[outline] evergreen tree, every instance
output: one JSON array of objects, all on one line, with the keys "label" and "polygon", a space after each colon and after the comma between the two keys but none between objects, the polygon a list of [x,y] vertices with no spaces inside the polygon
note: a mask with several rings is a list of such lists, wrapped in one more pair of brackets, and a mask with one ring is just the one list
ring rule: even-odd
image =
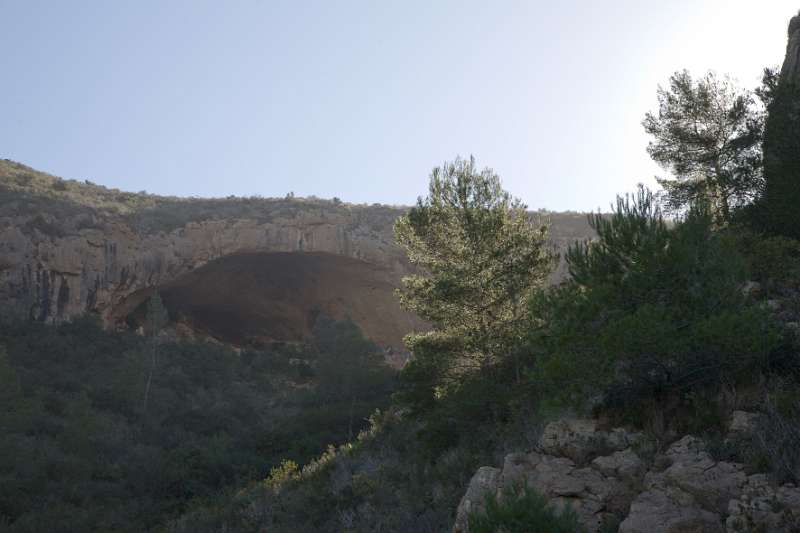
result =
[{"label": "evergreen tree", "polygon": [[484,371],[512,352],[524,332],[527,300],[533,290],[543,285],[552,268],[553,256],[547,244],[547,226],[532,219],[525,210],[526,206],[502,189],[499,178],[491,169],[477,170],[474,158],[447,163],[431,172],[428,198],[418,200],[417,205],[395,223],[396,240],[420,273],[403,279],[399,294],[402,305],[431,323],[431,331],[408,335],[405,342],[415,355],[404,374],[423,394],[422,400],[430,401],[435,393],[469,372]]},{"label": "evergreen tree", "polygon": [[654,138],[648,145],[648,152],[653,159],[674,175],[674,179],[658,179],[668,194],[668,205],[674,209],[682,209],[699,200],[707,202],[714,212],[717,223],[728,222],[732,208],[751,202],[763,189],[763,170],[761,148],[763,133],[763,114],[750,92],[738,89],[728,77],[720,78],[711,71],[695,82],[686,70],[676,73],[671,77],[668,90],[659,86],[658,93],[659,108],[657,114],[647,113],[643,122],[644,130]]},{"label": "evergreen tree", "polygon": [[800,87],[796,81],[788,80],[781,80],[774,92],[771,104],[769,106],[764,145],[765,172],[766,176],[764,196],[764,204],[768,228],[775,233],[800,240],[800,216],[798,212],[800,205]]},{"label": "evergreen tree", "polygon": [[729,232],[715,230],[711,213],[705,205],[692,205],[684,216],[670,223],[665,221],[653,194],[641,186],[637,194],[618,198],[611,215],[592,215],[588,221],[597,234],[596,240],[574,244],[566,255],[571,278],[532,300],[532,314],[542,319],[539,327],[531,329],[531,350],[539,351],[534,376],[546,402],[585,408],[603,401],[605,405],[635,409],[651,401],[660,406],[679,391],[700,390],[723,383],[742,383],[764,364],[781,339],[771,317],[757,302],[744,296],[741,287],[748,277],[746,264]]}]

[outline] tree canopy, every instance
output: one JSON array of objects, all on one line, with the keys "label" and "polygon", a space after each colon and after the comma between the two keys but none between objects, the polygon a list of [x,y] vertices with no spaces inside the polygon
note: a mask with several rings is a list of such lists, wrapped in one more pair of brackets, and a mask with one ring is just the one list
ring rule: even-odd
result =
[{"label": "tree canopy", "polygon": [[[658,179],[667,194],[669,207],[680,210],[697,201],[708,202],[718,223],[729,220],[732,208],[752,201],[763,188],[763,169],[761,151],[764,123],[764,115],[752,93],[736,86],[730,78],[718,76],[711,71],[697,81],[685,70],[671,75],[668,88],[658,87],[659,107],[657,113],[647,113],[643,123],[646,132],[652,136],[647,151],[653,159],[673,174],[674,178]],[[762,91],[763,95],[770,96],[770,91]]]},{"label": "tree canopy", "polygon": [[405,339],[414,356],[407,374],[417,372],[434,388],[461,374],[486,368],[509,353],[516,340],[523,336],[526,302],[532,290],[543,285],[552,267],[553,256],[547,243],[547,225],[529,215],[524,204],[502,189],[499,177],[490,169],[477,170],[474,158],[467,160],[458,159],[434,169],[431,175],[428,196],[397,221],[395,228],[397,241],[407,252],[410,260],[419,270],[419,274],[404,278],[399,294],[402,305],[431,323],[432,331],[410,335]]}]

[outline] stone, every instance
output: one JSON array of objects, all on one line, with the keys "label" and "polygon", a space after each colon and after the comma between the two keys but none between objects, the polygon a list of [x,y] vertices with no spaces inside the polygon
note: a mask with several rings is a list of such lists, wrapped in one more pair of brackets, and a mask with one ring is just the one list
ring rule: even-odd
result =
[{"label": "stone", "polygon": [[500,483],[501,488],[507,489],[512,487],[525,485],[547,498],[556,507],[568,506],[574,510],[583,525],[592,533],[602,530],[603,526],[610,521],[613,516],[621,516],[625,514],[634,494],[627,484],[612,476],[607,476],[593,467],[578,467],[572,459],[565,457],[558,457],[533,452],[528,454],[510,454],[505,458]]},{"label": "stone", "polygon": [[747,483],[740,498],[729,501],[728,514],[725,524],[727,533],[738,533],[756,531],[763,531],[771,533],[795,533],[800,530],[800,489],[793,485],[789,484],[776,488],[771,485],[764,474],[755,474],[748,477]]},{"label": "stone", "polygon": [[800,81],[800,14],[790,20],[788,32],[788,42],[784,61],[781,71],[781,82],[784,83],[792,81],[796,82]]},{"label": "stone", "polygon": [[535,469],[541,461],[542,456],[537,453],[534,452],[530,453],[512,453],[505,456],[502,471],[502,486],[505,488],[522,485],[527,482],[527,474]]},{"label": "stone", "polygon": [[453,533],[465,533],[469,532],[468,523],[469,514],[481,512],[485,509],[485,503],[487,496],[496,494],[500,481],[501,469],[485,466],[479,468],[470,481],[466,492],[462,498],[457,509],[455,523],[453,527]]},{"label": "stone", "polygon": [[757,429],[760,417],[759,414],[738,410],[732,413],[728,426],[728,430],[729,434],[740,435],[745,436],[753,434]]},{"label": "stone", "polygon": [[621,428],[617,428],[607,431],[598,429],[597,421],[585,419],[566,419],[550,423],[546,426],[540,439],[539,446],[544,453],[551,455],[570,458],[577,463],[582,464],[598,456],[624,450],[640,440],[642,436],[638,433],[630,433]]},{"label": "stone", "polygon": [[633,482],[642,477],[645,466],[643,462],[635,452],[630,447],[622,451],[615,452],[609,456],[604,456],[598,457],[592,461],[591,466],[605,475],[615,477],[621,480],[629,482]]},{"label": "stone", "polygon": [[747,481],[743,466],[735,463],[717,462],[705,451],[705,447],[701,440],[691,436],[686,436],[671,446],[666,454],[674,463],[660,475],[671,485],[679,488],[695,497],[695,499],[707,508],[721,514],[725,513],[730,500],[739,497]]},{"label": "stone", "polygon": [[762,291],[761,284],[757,282],[753,281],[746,281],[742,287],[742,294],[746,297],[754,298],[759,296]]},{"label": "stone", "polygon": [[[742,464],[714,460],[704,442],[695,436],[687,435],[668,446],[665,452],[656,457],[649,469],[631,446],[613,450],[642,437],[619,429],[600,431],[594,422],[587,420],[562,420],[548,425],[536,452],[507,454],[498,476],[497,469],[479,470],[459,508],[459,516],[463,517],[465,500],[474,501],[477,494],[501,493],[504,488],[525,484],[548,499],[549,503],[558,508],[569,506],[590,533],[612,530],[615,523],[620,533],[800,533],[800,489],[794,485],[773,486],[765,474],[746,475]],[[755,429],[759,414],[736,410],[732,415],[729,426],[729,436],[743,435]],[[598,453],[586,467],[581,460]]]},{"label": "stone", "polygon": [[706,533],[723,532],[720,516],[699,506],[690,494],[675,489],[671,490],[662,488],[644,491],[631,504],[629,514],[620,525],[618,533]]}]

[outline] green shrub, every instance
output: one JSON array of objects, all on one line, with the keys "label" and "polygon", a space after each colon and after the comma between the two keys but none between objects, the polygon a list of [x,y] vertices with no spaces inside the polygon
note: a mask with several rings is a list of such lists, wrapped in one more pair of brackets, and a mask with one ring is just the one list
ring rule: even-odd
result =
[{"label": "green shrub", "polygon": [[763,406],[763,413],[754,436],[755,446],[764,458],[770,470],[779,482],[800,482],[800,390],[796,384],[774,391],[769,399]]},{"label": "green shrub", "polygon": [[749,379],[767,364],[769,356],[781,343],[779,331],[766,311],[744,297],[740,288],[747,278],[746,264],[729,236],[714,229],[710,214],[701,207],[692,209],[684,218],[670,227],[663,218],[652,194],[642,188],[636,198],[620,198],[611,217],[592,216],[590,223],[598,232],[598,241],[575,245],[566,256],[572,279],[535,299],[531,313],[542,318],[543,325],[531,334],[531,347],[541,352],[531,377],[545,387],[545,397],[557,403],[583,407],[601,402],[605,405],[633,412],[646,403],[665,403],[665,399],[685,396],[688,392]]},{"label": "green shrub", "polygon": [[[273,468],[270,481],[277,485],[300,476],[296,465],[318,456],[328,444],[345,442],[349,433],[366,427],[364,417],[389,403],[389,386],[362,391],[353,403],[352,396],[317,395],[320,377],[301,387],[292,386],[292,358],[333,357],[324,349],[301,347],[237,353],[217,344],[161,341],[154,367],[147,339],[131,333],[106,331],[94,320],[81,319],[54,327],[32,322],[0,322],[0,473],[0,530],[12,532],[43,531],[150,531],[186,510],[188,505],[224,500],[224,491],[249,483],[270,491],[264,479]],[[142,406],[149,370],[154,369],[147,411]],[[328,453],[312,467],[318,470],[330,462]],[[340,359],[343,374],[352,363]]]},{"label": "green shrub", "polygon": [[797,207],[800,202],[800,188],[797,183],[800,172],[800,159],[797,155],[800,151],[800,122],[797,118],[800,107],[800,85],[789,80],[784,80],[778,86],[768,107],[768,116],[766,121],[764,145],[765,183],[763,203],[770,232],[789,237],[800,238],[800,226],[797,222]]},{"label": "green shrub", "polygon": [[545,498],[526,486],[510,488],[504,492],[501,499],[491,496],[487,497],[485,513],[474,513],[469,516],[469,529],[471,533],[577,533],[585,531],[579,522],[576,514],[568,507],[558,510],[549,505]]},{"label": "green shrub", "polygon": [[800,288],[800,241],[786,237],[762,235],[757,233],[740,231],[737,237],[737,245],[742,252],[747,262],[753,280],[762,283],[769,293],[784,288]]},{"label": "green shrub", "polygon": [[298,477],[299,475],[299,468],[297,463],[291,460],[283,460],[280,465],[271,469],[268,477],[265,482],[269,487],[277,487]]}]

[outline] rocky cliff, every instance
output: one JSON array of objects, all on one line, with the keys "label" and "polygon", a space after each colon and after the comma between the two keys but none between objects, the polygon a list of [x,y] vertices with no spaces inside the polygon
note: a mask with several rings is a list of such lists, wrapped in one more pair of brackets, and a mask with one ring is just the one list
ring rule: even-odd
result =
[{"label": "rocky cliff", "polygon": [[784,61],[781,71],[781,83],[796,83],[800,78],[800,13],[790,20],[788,28],[788,39],[786,52]]},{"label": "rocky cliff", "polygon": [[[382,323],[399,322],[398,331],[386,331],[375,340],[392,344],[416,322],[385,296],[408,269],[403,253],[392,242],[392,223],[401,209],[383,206],[352,206],[330,201],[294,199],[238,199],[210,200],[167,198],[110,190],[87,183],[61,180],[9,161],[1,161],[0,168],[0,298],[6,312],[48,322],[60,322],[90,311],[99,314],[108,325],[120,323],[157,288],[167,289],[216,260],[241,254],[313,253],[315,262],[350,260],[351,265],[369,265],[367,280],[372,286],[350,288],[380,291],[383,309],[377,311]],[[306,302],[324,308],[329,302]],[[372,321],[367,321],[365,329],[369,332]],[[340,299],[347,295],[332,294]]]},{"label": "rocky cliff", "polygon": [[[402,251],[394,244],[391,225],[404,208],[378,205],[348,205],[337,200],[240,198],[214,199],[172,198],[109,189],[87,182],[67,181],[6,160],[0,162],[0,300],[6,313],[48,322],[61,322],[87,312],[99,314],[108,326],[134,324],[136,311],[156,288],[165,295],[172,317],[233,343],[251,340],[294,340],[307,334],[316,314],[323,312],[339,318],[350,315],[375,342],[401,349],[401,336],[422,323],[400,309],[392,293],[400,278],[411,270]],[[553,232],[558,247],[591,233],[582,214],[554,215]]]}]

